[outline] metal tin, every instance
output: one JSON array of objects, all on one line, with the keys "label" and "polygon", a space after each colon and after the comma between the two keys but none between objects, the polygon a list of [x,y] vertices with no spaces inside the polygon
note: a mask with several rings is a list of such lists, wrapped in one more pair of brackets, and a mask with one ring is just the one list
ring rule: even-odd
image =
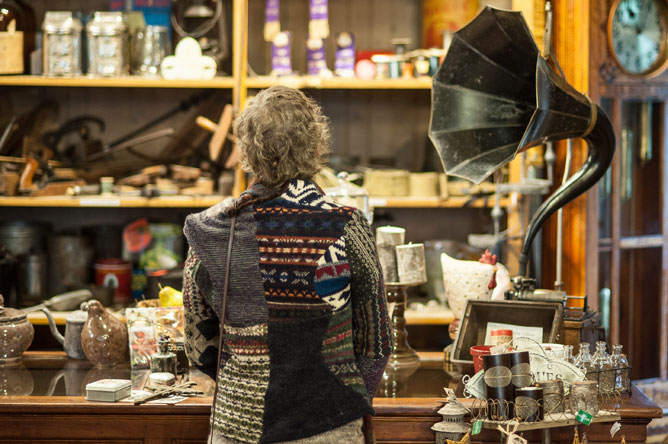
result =
[{"label": "metal tin", "polygon": [[513,412],[514,388],[512,382],[511,361],[510,354],[498,354],[494,355],[482,355],[484,374],[483,378],[488,407],[488,418],[492,420],[506,420],[510,419],[514,416]]},{"label": "metal tin", "polygon": [[521,352],[515,352],[508,354],[510,355],[512,378],[512,384],[516,389],[532,385],[533,381],[530,365],[529,351],[523,351]]},{"label": "metal tin", "polygon": [[543,387],[524,387],[515,390],[515,416],[519,417],[522,421],[531,422],[540,421],[544,419],[543,397]]},{"label": "metal tin", "polygon": [[128,74],[128,34],[127,27],[124,21],[122,12],[115,12],[97,11],[90,22],[86,26],[88,45],[88,74],[92,76],[120,76]]},{"label": "metal tin", "polygon": [[25,307],[40,304],[47,296],[47,256],[43,253],[38,254],[31,254],[22,259],[19,269],[19,290],[18,305]]},{"label": "metal tin", "polygon": [[44,251],[45,226],[43,225],[21,222],[13,222],[0,225],[0,247],[6,247],[9,252],[16,256],[23,256],[32,253],[38,253]]},{"label": "metal tin", "polygon": [[63,76],[68,77],[81,75],[81,39],[82,25],[80,20],[73,16],[72,11],[47,11],[42,25],[43,35],[43,71],[45,76]]}]

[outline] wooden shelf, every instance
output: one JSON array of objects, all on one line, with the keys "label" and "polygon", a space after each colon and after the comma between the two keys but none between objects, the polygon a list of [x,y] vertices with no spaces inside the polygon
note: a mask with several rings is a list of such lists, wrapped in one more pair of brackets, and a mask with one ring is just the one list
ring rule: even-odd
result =
[{"label": "wooden shelf", "polygon": [[[134,197],[100,196],[83,196],[21,197],[0,197],[0,207],[66,207],[113,208],[117,207],[138,208],[208,208],[222,200],[223,196],[214,195],[210,196],[177,196],[152,198]],[[421,198],[411,197],[399,197],[387,198],[371,197],[370,202],[374,208],[461,208],[465,207],[478,208],[484,208],[493,206],[493,200],[480,198],[472,199],[468,197],[451,197],[446,200],[428,197]],[[502,207],[510,206],[510,199],[504,198],[501,202]]]},{"label": "wooden shelf", "polygon": [[178,196],[149,198],[137,197],[95,196],[79,196],[75,197],[65,196],[39,197],[0,197],[0,207],[71,207],[112,208],[117,207],[140,208],[207,208],[217,203],[223,199],[223,196],[214,195],[212,196]]},{"label": "wooden shelf", "polygon": [[153,78],[137,76],[130,76],[110,78],[92,78],[84,76],[68,78],[64,77],[54,77],[23,75],[16,76],[0,76],[0,86],[37,86],[60,87],[87,87],[132,88],[192,88],[196,89],[211,88],[232,89],[234,82],[233,77],[218,77],[208,80],[170,80],[159,78]]},{"label": "wooden shelf", "polygon": [[426,308],[421,310],[415,310],[407,309],[404,314],[407,325],[449,325],[456,319],[450,309],[442,308],[434,309],[430,308]]},{"label": "wooden shelf", "polygon": [[[457,196],[444,199],[437,197],[370,197],[370,204],[375,208],[461,208],[465,207],[478,208],[491,208],[494,203],[493,195],[486,198],[478,198],[467,196]],[[500,202],[501,207],[509,207],[512,199],[504,198]]]},{"label": "wooden shelf", "polygon": [[[233,77],[218,77],[208,80],[170,80],[159,78],[151,78],[136,76],[130,76],[111,78],[94,78],[83,76],[71,78],[23,75],[15,76],[0,76],[0,85],[11,86],[83,87],[140,88],[233,88]],[[324,78],[312,76],[277,77],[261,76],[247,79],[246,83],[248,88],[262,89],[277,85],[283,85],[303,89],[378,89],[383,90],[402,89],[407,90],[418,89],[427,90],[431,89],[431,78],[407,79],[362,80],[354,78]]]},{"label": "wooden shelf", "polygon": [[247,88],[259,89],[266,88],[277,85],[282,85],[302,89],[377,89],[381,90],[402,89],[411,90],[415,89],[430,90],[432,83],[432,78],[408,79],[363,80],[355,78],[327,78],[312,76],[272,77],[264,76],[247,78],[246,83]]}]

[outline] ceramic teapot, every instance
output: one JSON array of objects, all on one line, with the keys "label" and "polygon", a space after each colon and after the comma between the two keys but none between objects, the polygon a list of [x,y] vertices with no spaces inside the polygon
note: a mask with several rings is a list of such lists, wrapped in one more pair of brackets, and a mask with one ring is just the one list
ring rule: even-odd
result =
[{"label": "ceramic teapot", "polygon": [[52,334],[58,342],[62,345],[68,357],[72,359],[86,359],[82,346],[81,335],[87,316],[87,302],[83,302],[80,307],[80,310],[75,310],[69,313],[66,318],[65,336],[61,335],[57,328],[53,317],[48,308],[44,307],[40,309],[47,317],[49,324],[49,328]]},{"label": "ceramic teapot", "polygon": [[88,301],[87,312],[87,318],[81,332],[81,340],[83,351],[88,360],[97,366],[106,367],[111,367],[129,360],[129,350],[127,329],[125,323],[121,321],[107,311],[99,301],[95,300]]},{"label": "ceramic teapot", "polygon": [[32,342],[34,335],[34,329],[32,325],[28,320],[25,311],[4,307],[4,298],[0,294],[0,365],[12,364],[18,362],[22,359],[22,355],[28,348]]}]

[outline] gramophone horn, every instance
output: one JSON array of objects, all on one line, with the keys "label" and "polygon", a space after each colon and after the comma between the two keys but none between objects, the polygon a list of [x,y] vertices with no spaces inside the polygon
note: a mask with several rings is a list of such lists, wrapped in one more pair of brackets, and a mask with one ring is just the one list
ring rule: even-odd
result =
[{"label": "gramophone horn", "polygon": [[478,183],[498,168],[511,160],[518,152],[549,141],[581,137],[586,140],[589,148],[587,160],[579,170],[544,202],[534,215],[524,238],[519,273],[525,273],[532,241],[542,225],[549,216],[595,184],[603,175],[611,163],[615,147],[613,128],[605,113],[588,98],[575,90],[541,57],[521,13],[497,10],[487,6],[477,17],[455,34],[446,58],[433,79],[430,136],[442,160],[446,173],[465,178]]}]

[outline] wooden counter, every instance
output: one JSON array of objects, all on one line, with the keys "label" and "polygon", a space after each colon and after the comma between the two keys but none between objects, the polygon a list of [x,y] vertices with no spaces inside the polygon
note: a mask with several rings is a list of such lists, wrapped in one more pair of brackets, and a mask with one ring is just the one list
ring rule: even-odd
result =
[{"label": "wooden counter", "polygon": [[[26,367],[0,368],[0,390],[18,392],[22,389],[36,395],[24,396],[0,396],[0,443],[48,443],[57,444],[93,442],[107,444],[143,443],[148,444],[187,444],[204,443],[207,436],[211,397],[193,398],[175,405],[147,404],[136,406],[121,402],[107,403],[86,401],[82,395],[66,396],[66,392],[77,392],[92,377],[106,376],[86,362],[69,360],[60,352],[28,352],[25,359]],[[439,397],[438,385],[453,385],[447,376],[440,379],[437,354],[425,355],[425,373],[417,373],[408,381],[386,381],[381,391],[395,390],[399,397],[406,388],[416,392],[417,397],[375,398],[374,403],[376,414],[374,425],[377,441],[381,443],[435,443],[434,432],[429,428],[442,418],[436,413],[445,400]],[[624,399],[621,415],[622,429],[612,441],[609,434],[610,423],[593,424],[588,427],[580,426],[580,433],[586,431],[590,442],[618,442],[623,433],[628,443],[645,441],[647,424],[651,419],[662,415],[662,411],[640,391],[634,388],[633,396]],[[573,426],[551,430],[552,442],[557,443],[572,443]],[[499,442],[499,431],[484,430],[474,441]],[[540,432],[526,432],[524,437],[536,442],[540,442]],[[45,396],[47,392],[57,396]],[[427,397],[433,391],[433,397]]]}]

